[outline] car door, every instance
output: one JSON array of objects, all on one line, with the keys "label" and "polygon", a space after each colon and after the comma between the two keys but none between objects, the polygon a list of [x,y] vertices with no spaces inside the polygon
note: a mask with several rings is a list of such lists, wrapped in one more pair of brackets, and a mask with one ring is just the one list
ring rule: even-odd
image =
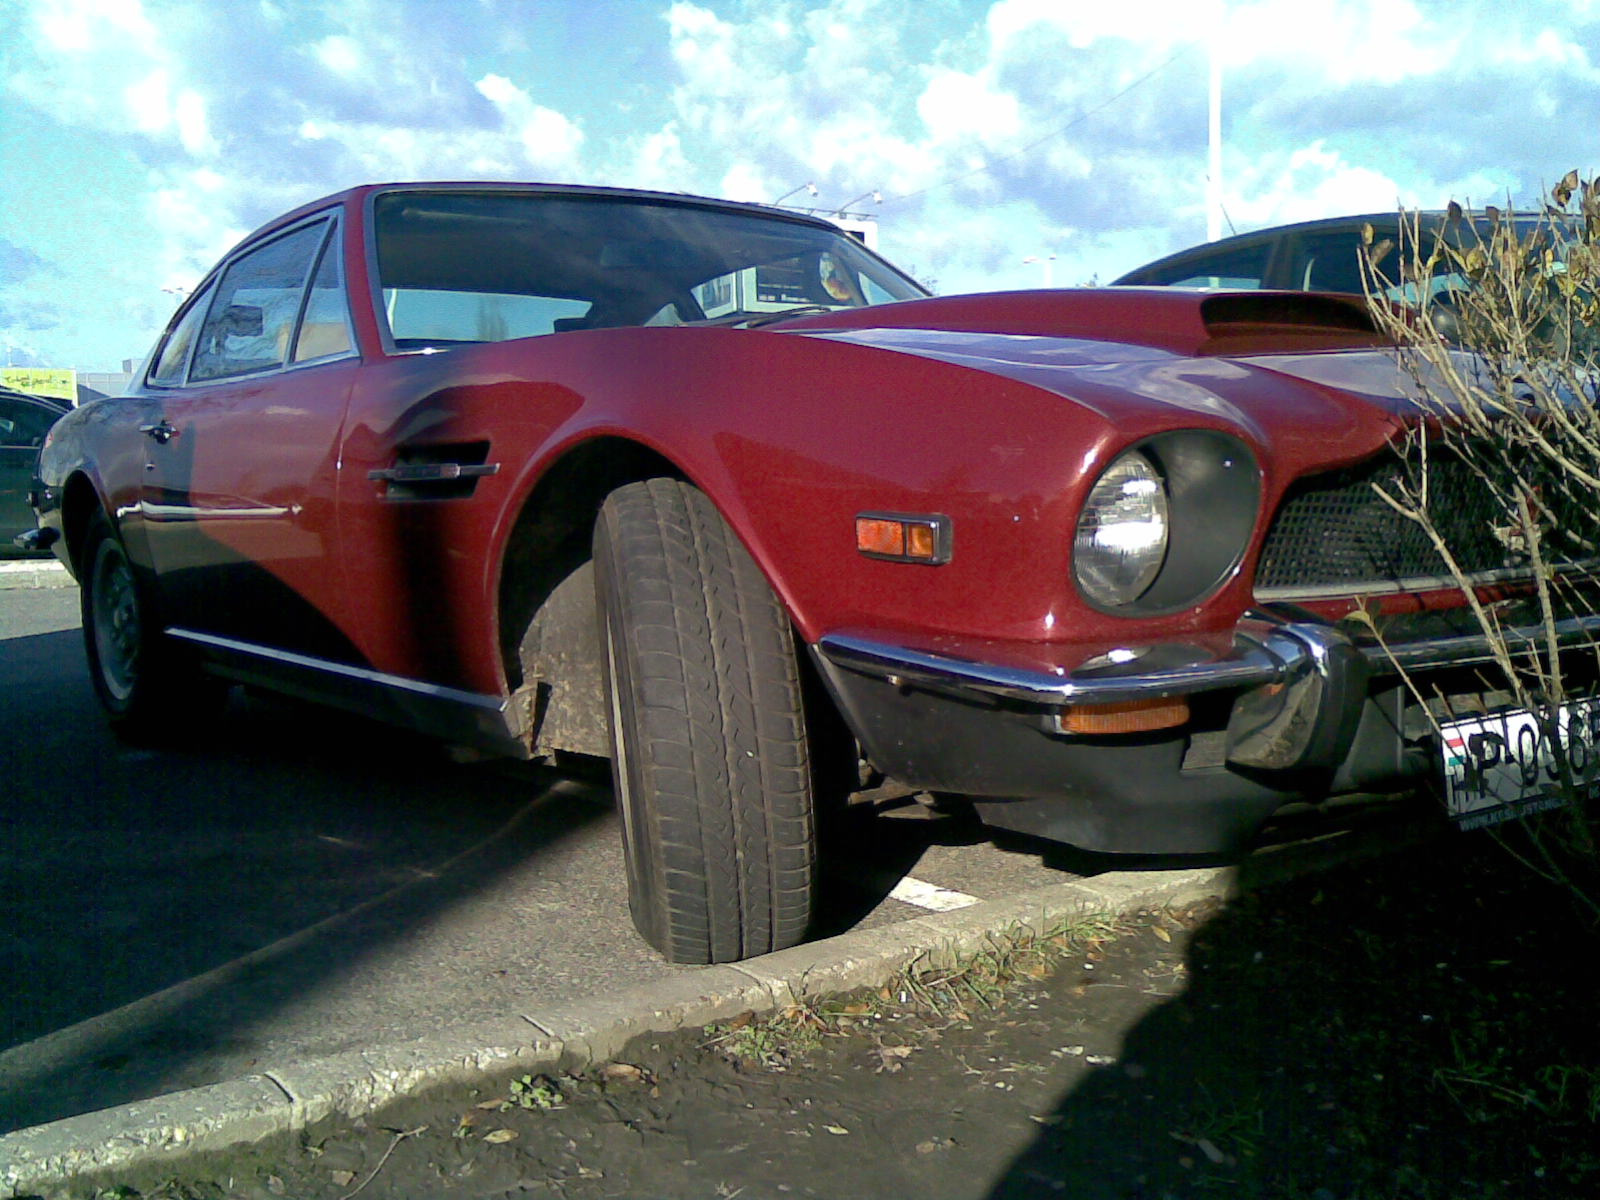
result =
[{"label": "car door", "polygon": [[30,493],[45,435],[64,410],[21,394],[0,394],[0,554],[12,552],[12,538],[36,526],[30,500]]},{"label": "car door", "polygon": [[143,425],[145,464],[140,510],[158,587],[164,624],[200,642],[350,661],[354,652],[341,632],[340,569],[333,551],[336,454],[344,408],[357,366],[340,276],[339,223],[323,216],[250,247],[224,266],[215,281],[180,386],[164,387],[154,378],[156,419]]}]

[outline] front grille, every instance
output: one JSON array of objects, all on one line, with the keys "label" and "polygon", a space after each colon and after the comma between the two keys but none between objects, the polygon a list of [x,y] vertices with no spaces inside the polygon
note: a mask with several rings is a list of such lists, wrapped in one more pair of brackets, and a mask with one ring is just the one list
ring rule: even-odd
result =
[{"label": "front grille", "polygon": [[[1416,469],[1391,452],[1360,466],[1304,479],[1290,490],[1269,532],[1257,571],[1256,594],[1265,598],[1296,598],[1420,587],[1450,578],[1450,571],[1420,524],[1393,509],[1375,490],[1375,484],[1403,500],[1402,480]],[[1428,461],[1428,508],[1436,528],[1464,572],[1470,576],[1526,574],[1529,565],[1518,525],[1470,463],[1455,455],[1435,448]],[[1553,561],[1570,556],[1556,552],[1579,547],[1548,546],[1545,552]],[[1557,518],[1552,532],[1559,538],[1567,524]]]}]

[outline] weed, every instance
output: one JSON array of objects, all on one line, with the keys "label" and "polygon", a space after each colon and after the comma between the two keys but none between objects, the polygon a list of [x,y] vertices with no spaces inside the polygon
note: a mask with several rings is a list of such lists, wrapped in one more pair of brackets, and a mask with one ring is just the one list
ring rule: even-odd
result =
[{"label": "weed", "polygon": [[708,1026],[706,1044],[741,1062],[781,1071],[796,1057],[816,1048],[825,1038],[849,1033],[864,1023],[912,1012],[958,1021],[974,1010],[993,1011],[1003,1007],[1008,993],[1017,986],[1045,978],[1069,955],[1097,956],[1103,944],[1126,929],[1111,917],[1091,914],[1062,919],[1041,932],[1021,926],[989,938],[984,947],[946,964],[921,959],[883,987],[833,999],[802,1002],[764,1016],[748,1014],[729,1022]]},{"label": "weed", "polygon": [[1237,1159],[1253,1159],[1259,1155],[1267,1139],[1267,1121],[1266,1106],[1259,1094],[1242,1097],[1232,1104],[1219,1103],[1202,1084],[1203,1102],[1192,1108],[1182,1129],[1173,1136],[1193,1144],[1214,1161],[1216,1153],[1223,1152]]},{"label": "weed", "polygon": [[1600,1123],[1600,1072],[1592,1068],[1557,1064],[1544,1067],[1536,1073],[1536,1080],[1546,1094],[1545,1111],[1551,1116],[1563,1119],[1586,1121],[1591,1124]]},{"label": "weed", "polygon": [[565,1107],[565,1099],[557,1084],[546,1076],[525,1075],[511,1081],[509,1089],[510,1104],[529,1110],[537,1109],[551,1110]]}]

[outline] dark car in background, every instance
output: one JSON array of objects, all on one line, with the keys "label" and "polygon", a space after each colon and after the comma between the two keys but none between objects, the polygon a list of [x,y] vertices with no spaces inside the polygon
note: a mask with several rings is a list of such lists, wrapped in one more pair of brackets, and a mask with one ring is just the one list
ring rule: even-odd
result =
[{"label": "dark car in background", "polygon": [[[1402,240],[1402,220],[1409,222],[1412,215],[1391,211],[1289,224],[1233,236],[1183,250],[1141,266],[1113,281],[1117,285],[1305,291],[1364,294],[1360,262],[1363,228],[1371,226],[1375,245],[1387,241],[1396,248],[1378,262],[1387,280],[1399,280],[1401,255],[1409,255],[1412,239],[1410,229]],[[1456,243],[1488,234],[1484,217],[1468,220],[1440,210],[1414,214],[1425,247],[1438,234]],[[1515,214],[1521,233],[1529,232],[1540,218],[1527,214]],[[1449,290],[1453,280],[1443,276],[1434,279],[1434,290]]]},{"label": "dark car in background", "polygon": [[27,552],[14,545],[14,539],[35,529],[35,518],[30,497],[41,449],[48,431],[71,408],[67,401],[0,388],[0,556]]}]

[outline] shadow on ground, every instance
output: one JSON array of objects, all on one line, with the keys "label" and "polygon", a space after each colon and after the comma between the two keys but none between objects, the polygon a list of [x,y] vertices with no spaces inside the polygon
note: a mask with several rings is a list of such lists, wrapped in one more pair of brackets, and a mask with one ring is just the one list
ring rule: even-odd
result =
[{"label": "shadow on ground", "polygon": [[302,1198],[456,1196],[855,1198],[1146,1200],[1211,1197],[1311,1200],[1579,1200],[1600,1191],[1600,1034],[1593,1016],[1594,933],[1559,892],[1539,885],[1482,835],[1447,835],[1379,859],[1269,888],[1229,905],[1137,916],[1114,940],[1077,942],[1047,978],[943,1010],[880,1015],[881,997],[863,997],[833,1035],[808,1039],[804,1012],[779,1027],[731,1027],[637,1040],[622,1056],[627,1066],[556,1079],[494,1079],[405,1101],[364,1120],[326,1119],[298,1135],[189,1164],[179,1179],[166,1172],[116,1180],[146,1198],[291,1195]]},{"label": "shadow on ground", "polygon": [[296,1004],[364,959],[406,937],[607,814],[610,796],[531,769],[512,779],[450,764],[438,747],[366,722],[281,702],[235,696],[226,713],[177,714],[171,744],[130,747],[109,733],[92,699],[76,631],[0,640],[0,677],[35,681],[0,695],[0,724],[8,730],[3,810],[7,847],[0,874],[0,952],[7,984],[0,1008],[0,1132],[245,1073],[263,1047],[253,1031],[262,1019]]},{"label": "shadow on ground", "polygon": [[[1057,1194],[1088,1199],[1192,1196],[1337,1198],[1590,1197],[1600,1189],[1600,1025],[1594,1020],[1591,957],[1600,946],[1596,932],[1561,889],[1542,885],[1485,836],[1448,834],[1396,857],[1254,892],[1206,920],[1193,933],[1184,956],[1182,990],[1131,1024],[1105,1066],[1083,1072],[1040,1119],[1028,1146],[1006,1167],[989,1200]],[[1157,951],[1148,930],[1111,954],[1134,977],[1148,970],[1126,956]]]}]

